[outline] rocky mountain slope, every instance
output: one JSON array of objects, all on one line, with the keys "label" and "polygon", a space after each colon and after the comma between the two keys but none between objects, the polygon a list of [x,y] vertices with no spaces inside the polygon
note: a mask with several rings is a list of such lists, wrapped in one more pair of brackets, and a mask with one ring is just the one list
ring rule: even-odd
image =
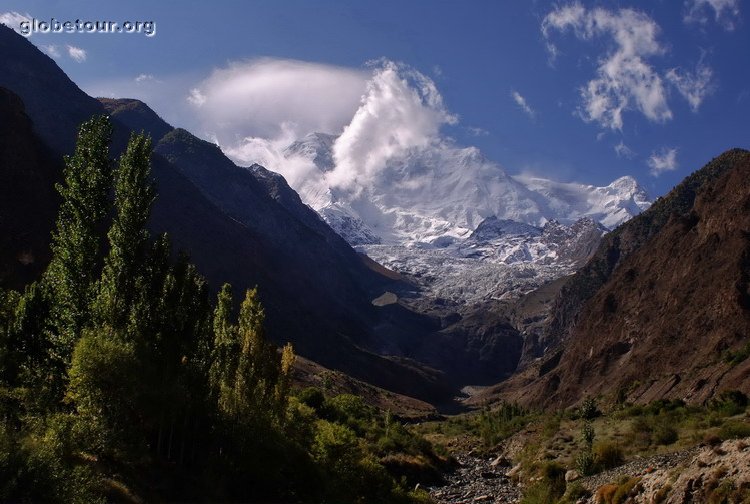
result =
[{"label": "rocky mountain slope", "polygon": [[486,397],[495,393],[551,408],[564,407],[595,395],[646,402],[663,397],[674,397],[701,403],[723,389],[750,390],[750,341],[750,296],[748,276],[750,269],[750,152],[739,150],[728,151],[691,176],[645,212],[606,236],[594,258],[562,288],[545,333],[547,340],[542,343],[550,348],[541,361],[492,391],[486,392]]},{"label": "rocky mountain slope", "polygon": [[[7,189],[29,197],[19,202],[17,197],[4,198],[0,205],[0,221],[8,233],[2,234],[3,286],[20,287],[43,268],[49,255],[44,255],[56,209],[54,183],[59,175],[62,155],[71,151],[78,122],[91,115],[109,113],[116,128],[112,152],[115,157],[124,145],[131,130],[145,130],[153,136],[156,146],[152,169],[159,195],[149,224],[153,233],[169,232],[177,250],[186,250],[215,289],[228,280],[238,292],[258,284],[268,315],[269,332],[280,342],[292,341],[301,353],[330,367],[343,370],[379,386],[433,400],[451,396],[440,372],[406,359],[397,339],[390,343],[393,357],[381,355],[386,345],[380,337],[390,334],[379,310],[370,302],[394,281],[371,268],[276,176],[271,178],[236,167],[217,148],[167,124],[145,105],[134,100],[100,102],[82,93],[48,57],[10,29],[0,25],[0,85],[10,90],[7,109],[14,122],[3,123],[3,142],[11,142],[15,149],[4,149],[1,171]],[[25,144],[31,152],[25,159],[41,158],[31,171],[12,163]],[[27,235],[24,239],[42,252],[25,254],[14,225]],[[33,271],[23,274],[24,262],[33,255],[36,259]],[[425,333],[430,321],[420,319]],[[380,333],[374,327],[385,327]]]},{"label": "rocky mountain slope", "polygon": [[[283,178],[259,166],[238,168],[216,147],[166,123],[146,105],[135,100],[92,99],[74,85],[54,62],[10,29],[0,25],[0,84],[16,94],[16,115],[20,114],[28,101],[25,139],[6,137],[15,144],[36,146],[50,151],[50,159],[58,160],[73,147],[77,123],[92,114],[109,113],[115,127],[112,155],[119,155],[131,130],[148,132],[154,139],[153,173],[159,194],[149,224],[153,233],[169,232],[176,250],[186,250],[215,289],[228,280],[238,292],[258,284],[267,314],[269,334],[279,342],[292,341],[299,353],[329,368],[342,371],[380,387],[438,403],[451,399],[463,381],[492,383],[511,373],[517,364],[521,346],[519,334],[502,314],[490,313],[480,317],[459,313],[453,308],[436,313],[416,305],[372,303],[388,292],[398,296],[421,288],[357,253],[297,196]],[[5,157],[0,173],[12,179],[8,188],[30,188],[28,200],[15,206],[12,198],[0,202],[0,223],[20,222],[42,252],[47,245],[55,209],[53,184],[59,175],[60,162],[37,163],[39,170],[14,171],[11,157]],[[16,280],[4,279],[2,285],[19,287],[35,276],[33,271],[22,276],[18,251],[10,240],[16,231],[1,236],[4,266]],[[445,342],[452,354],[431,350],[436,337]],[[44,254],[39,252],[35,272],[44,267]],[[26,208],[28,215],[17,215]]]}]

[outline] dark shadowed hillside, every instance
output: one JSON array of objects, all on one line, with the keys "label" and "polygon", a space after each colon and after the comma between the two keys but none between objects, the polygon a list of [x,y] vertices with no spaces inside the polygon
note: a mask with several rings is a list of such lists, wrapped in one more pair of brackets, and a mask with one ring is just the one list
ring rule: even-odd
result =
[{"label": "dark shadowed hillside", "polygon": [[488,394],[500,392],[528,403],[553,407],[569,406],[587,397],[603,395],[611,399],[646,402],[665,397],[701,402],[726,389],[748,390],[750,386],[750,339],[750,295],[748,275],[750,268],[750,152],[734,150],[726,152],[692,175],[650,209],[609,235],[595,258],[565,286],[558,299],[557,308],[569,306],[562,343],[538,363]]},{"label": "dark shadowed hillside", "polygon": [[59,202],[54,186],[62,161],[52,154],[35,134],[20,97],[8,90],[0,87],[0,164],[3,168],[0,172],[0,267],[0,284],[19,288],[36,278],[50,259],[49,240],[49,231],[52,227]]}]

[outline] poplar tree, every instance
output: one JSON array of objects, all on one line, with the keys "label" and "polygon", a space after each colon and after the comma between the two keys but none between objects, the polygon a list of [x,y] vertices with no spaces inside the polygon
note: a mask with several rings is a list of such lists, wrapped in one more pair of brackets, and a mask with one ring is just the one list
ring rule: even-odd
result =
[{"label": "poplar tree", "polygon": [[294,357],[291,346],[287,345],[280,356],[274,345],[266,340],[264,332],[265,312],[260,302],[257,289],[248,289],[240,309],[237,331],[237,340],[239,352],[235,365],[231,358],[226,360],[224,368],[228,376],[227,384],[221,388],[219,399],[219,410],[233,422],[241,424],[247,427],[257,427],[268,426],[269,422],[282,420],[288,393],[289,384]]},{"label": "poplar tree", "polygon": [[218,294],[216,306],[213,317],[213,326],[214,340],[211,355],[211,363],[209,371],[209,381],[212,396],[217,399],[231,387],[231,381],[235,374],[239,345],[237,328],[231,321],[231,315],[233,298],[231,284],[225,283]]},{"label": "poplar tree", "polygon": [[143,134],[132,134],[125,153],[121,157],[116,173],[115,192],[115,204],[116,214],[108,233],[109,251],[104,264],[95,310],[98,321],[106,323],[112,327],[123,328],[127,323],[137,296],[136,290],[140,283],[149,235],[146,226],[155,196],[155,191],[150,179],[150,158],[152,151],[151,138]]},{"label": "poplar tree", "polygon": [[109,146],[112,134],[112,126],[106,115],[90,119],[81,125],[74,154],[65,158],[64,182],[55,186],[63,199],[52,236],[52,259],[43,280],[52,294],[51,317],[55,357],[64,367],[68,364],[73,347],[82,330],[90,320],[89,308],[95,292],[94,287],[100,270],[99,257],[103,225],[109,209],[108,196],[111,186],[111,163],[109,157]]}]

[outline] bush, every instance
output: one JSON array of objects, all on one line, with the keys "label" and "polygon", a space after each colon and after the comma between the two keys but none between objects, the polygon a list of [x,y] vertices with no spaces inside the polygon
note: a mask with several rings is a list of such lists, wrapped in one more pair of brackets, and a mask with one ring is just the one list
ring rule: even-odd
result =
[{"label": "bush", "polygon": [[710,409],[725,416],[733,416],[745,412],[748,404],[748,398],[743,392],[736,390],[729,390],[723,392],[716,398],[711,401],[709,405]]},{"label": "bush", "polygon": [[619,466],[624,463],[624,456],[622,448],[614,443],[605,442],[597,445],[594,452],[595,454],[596,465],[605,470],[611,469]]},{"label": "bush", "polygon": [[672,484],[666,483],[654,494],[653,499],[654,504],[660,504],[663,502],[665,502],[669,494],[672,490]]},{"label": "bush", "polygon": [[750,424],[737,421],[726,422],[719,430],[718,435],[722,440],[735,439],[750,437]]},{"label": "bush", "polygon": [[656,427],[653,432],[653,441],[660,445],[669,445],[673,444],[677,441],[679,436],[677,431],[674,427],[666,423],[662,423]]},{"label": "bush", "polygon": [[596,418],[600,413],[597,406],[596,400],[593,398],[588,398],[584,400],[579,409],[578,414],[579,417],[586,420],[590,420]]},{"label": "bush", "polygon": [[315,387],[308,387],[298,391],[297,397],[299,401],[313,409],[316,413],[320,414],[325,401],[325,397],[322,391]]},{"label": "bush", "polygon": [[477,425],[480,437],[482,438],[486,446],[493,446],[522,429],[527,424],[531,421],[531,414],[516,404],[504,403],[495,410],[485,410],[477,417]]},{"label": "bush", "polygon": [[651,444],[652,439],[651,437],[653,429],[649,421],[642,417],[638,417],[633,420],[630,427],[630,432],[635,444],[642,446],[647,446]]},{"label": "bush", "polygon": [[585,450],[578,455],[575,460],[575,465],[577,470],[580,474],[584,476],[588,476],[594,474],[595,470],[595,461],[593,453],[589,450]]},{"label": "bush", "polygon": [[612,499],[612,504],[621,504],[625,503],[633,490],[638,484],[640,480],[639,478],[628,478],[621,482],[616,489]]},{"label": "bush", "polygon": [[557,462],[548,462],[540,466],[537,472],[541,480],[530,487],[526,491],[522,500],[522,504],[553,504],[561,498],[565,491],[566,484],[564,478],[565,472],[565,468]]},{"label": "bush", "polygon": [[574,482],[568,486],[565,493],[563,497],[560,501],[560,504],[571,504],[576,503],[580,500],[591,496],[591,492],[586,489],[580,482]]}]

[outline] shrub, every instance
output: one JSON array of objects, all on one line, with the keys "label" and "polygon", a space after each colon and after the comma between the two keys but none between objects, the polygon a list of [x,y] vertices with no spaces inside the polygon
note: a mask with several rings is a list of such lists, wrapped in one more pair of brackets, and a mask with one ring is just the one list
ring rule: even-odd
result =
[{"label": "shrub", "polygon": [[527,489],[522,500],[522,504],[553,504],[561,498],[565,491],[565,479],[564,481],[565,468],[557,462],[547,462],[540,466],[538,470],[538,474],[541,480]]},{"label": "shrub", "polygon": [[631,434],[635,443],[641,446],[647,446],[651,444],[651,437],[653,429],[649,421],[644,418],[638,417],[633,420],[630,427]]},{"label": "shrub", "polygon": [[654,442],[660,445],[670,445],[675,443],[678,439],[678,433],[676,429],[672,426],[665,423],[661,423],[654,429],[653,434],[653,438]]},{"label": "shrub", "polygon": [[313,409],[317,413],[319,414],[325,401],[325,397],[323,393],[319,388],[313,387],[306,387],[298,392],[297,397],[299,401]]},{"label": "shrub", "polygon": [[493,446],[522,429],[531,419],[531,414],[516,404],[504,403],[495,410],[484,410],[477,418],[477,425],[480,437],[482,438],[486,446]]},{"label": "shrub", "polygon": [[584,400],[579,409],[579,417],[586,420],[590,420],[596,418],[600,413],[597,406],[596,400],[593,398],[588,398]]},{"label": "shrub", "polygon": [[596,463],[601,469],[608,470],[619,466],[624,463],[624,456],[622,448],[614,443],[605,442],[597,445],[595,449],[595,455]]},{"label": "shrub", "polygon": [[582,440],[589,450],[590,450],[593,444],[595,437],[595,432],[591,423],[587,421],[584,424],[582,428]]},{"label": "shrub", "polygon": [[627,500],[631,493],[638,484],[640,480],[639,478],[627,478],[619,484],[614,494],[612,499],[611,504],[623,504]]},{"label": "shrub", "polygon": [[717,397],[712,400],[709,405],[710,409],[725,416],[732,416],[740,414],[746,410],[748,403],[748,398],[743,392],[736,390],[729,390],[723,392]]},{"label": "shrub", "polygon": [[575,503],[582,499],[589,497],[592,494],[579,482],[574,482],[568,486],[564,495],[559,504]]},{"label": "shrub", "polygon": [[595,461],[593,453],[589,450],[585,450],[578,454],[575,460],[575,465],[577,470],[580,474],[584,476],[588,476],[594,474],[595,470]]},{"label": "shrub", "polygon": [[737,421],[731,421],[726,423],[719,429],[718,435],[722,440],[735,439],[747,437],[750,437],[750,424]]},{"label": "shrub", "polygon": [[653,499],[654,504],[660,504],[663,502],[665,502],[669,494],[672,490],[671,484],[667,483],[658,489],[659,490],[654,494]]}]

